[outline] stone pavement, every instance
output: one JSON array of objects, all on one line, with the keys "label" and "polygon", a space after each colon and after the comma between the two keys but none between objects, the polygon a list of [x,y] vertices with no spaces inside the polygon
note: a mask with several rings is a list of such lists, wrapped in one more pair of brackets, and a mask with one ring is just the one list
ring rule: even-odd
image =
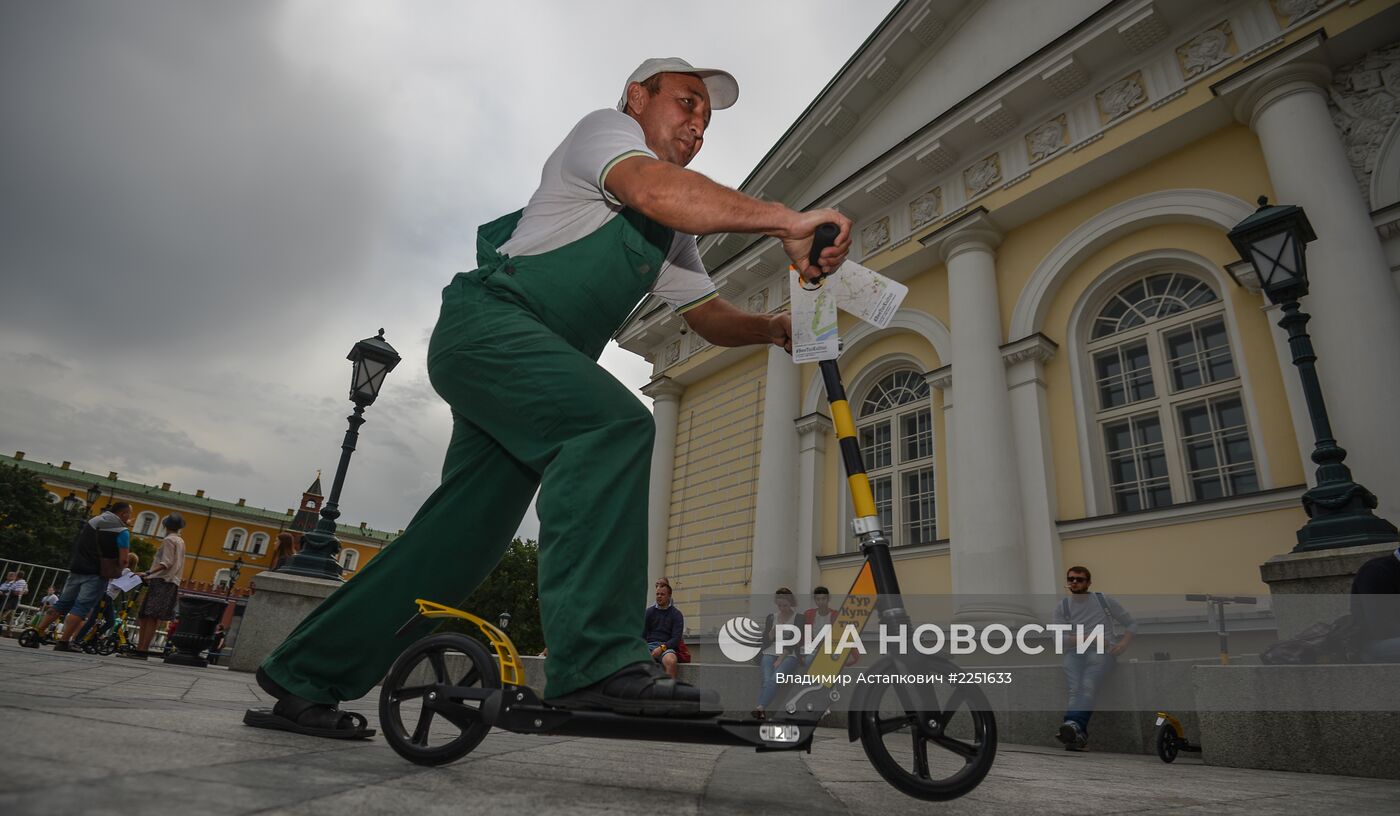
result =
[{"label": "stone pavement", "polygon": [[[877,777],[860,748],[835,730],[820,733],[812,754],[765,753],[739,748],[492,734],[469,756],[444,768],[424,769],[402,761],[379,737],[367,742],[339,743],[244,727],[242,709],[268,702],[249,676],[220,668],[198,669],[19,648],[11,639],[0,639],[0,812],[9,816],[67,814],[390,814],[561,813],[788,814],[1085,814],[1108,813],[1201,814],[1392,814],[1400,797],[1400,781],[1208,767],[1188,756],[1169,766],[1150,756],[1066,752],[1003,744],[989,777],[968,797],[949,803],[920,802],[901,795]],[[352,705],[375,722],[376,693]]]}]

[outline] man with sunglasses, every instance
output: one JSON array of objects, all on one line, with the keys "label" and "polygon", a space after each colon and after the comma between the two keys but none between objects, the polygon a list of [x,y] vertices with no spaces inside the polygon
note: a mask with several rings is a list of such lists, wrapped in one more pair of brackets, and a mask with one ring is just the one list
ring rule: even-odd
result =
[{"label": "man with sunglasses", "polygon": [[[1137,623],[1116,599],[1099,592],[1090,592],[1091,574],[1087,567],[1073,566],[1066,571],[1066,587],[1070,594],[1056,605],[1053,622],[1072,626],[1067,638],[1069,648],[1064,657],[1068,700],[1063,722],[1056,736],[1068,751],[1087,751],[1089,720],[1092,714],[1096,697],[1115,665],[1117,657],[1131,644],[1137,629]],[[1104,651],[1091,648],[1081,654],[1078,648],[1078,631],[1089,633],[1099,626],[1103,628]]]}]

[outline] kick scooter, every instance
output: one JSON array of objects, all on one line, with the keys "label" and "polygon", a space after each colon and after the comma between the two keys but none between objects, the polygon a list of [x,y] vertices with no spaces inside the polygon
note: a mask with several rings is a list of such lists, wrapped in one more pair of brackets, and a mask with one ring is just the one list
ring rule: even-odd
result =
[{"label": "kick scooter", "polygon": [[[494,655],[475,639],[459,633],[441,633],[418,640],[398,657],[382,684],[378,710],[384,735],[395,752],[418,765],[441,765],[466,756],[496,727],[515,733],[750,746],[759,751],[810,750],[818,722],[832,705],[850,694],[847,737],[859,741],[877,773],[903,793],[924,800],[951,800],[972,791],[994,764],[997,742],[996,724],[986,698],[976,685],[922,686],[870,683],[838,687],[835,681],[794,690],[782,706],[761,720],[750,717],[667,718],[559,708],[546,705],[527,684],[517,649],[503,630],[470,613],[420,598],[417,613],[399,632],[400,636],[424,619],[455,618],[472,623],[484,636]],[[893,627],[910,624],[863,464],[849,407],[835,360],[819,362],[857,519],[852,522],[866,560],[838,612],[836,630],[851,624],[858,631],[876,613],[880,623]],[[952,663],[933,656],[885,656],[868,669],[874,675],[957,671]],[[812,677],[836,678],[852,655],[838,651],[814,654],[804,672]],[[821,251],[835,242],[838,227],[829,223],[817,229],[810,257],[814,265]]]},{"label": "kick scooter", "polygon": [[[1180,752],[1200,753],[1203,746],[1189,742],[1179,719],[1167,712],[1158,711],[1154,743],[1159,758],[1166,763],[1174,762]],[[1228,636],[1225,625],[1224,607],[1228,604],[1234,603],[1254,605],[1258,600],[1250,596],[1220,596],[1204,594],[1188,594],[1184,596],[1187,601],[1206,602],[1213,608],[1216,619],[1220,650],[1219,655],[1221,665],[1229,665]]]}]

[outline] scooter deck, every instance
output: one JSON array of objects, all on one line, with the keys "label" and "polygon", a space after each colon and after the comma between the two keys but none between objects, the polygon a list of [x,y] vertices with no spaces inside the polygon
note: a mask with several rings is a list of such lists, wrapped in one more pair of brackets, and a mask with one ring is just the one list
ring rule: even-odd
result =
[{"label": "scooter deck", "polygon": [[699,718],[636,716],[604,711],[573,710],[544,705],[530,688],[507,687],[485,699],[482,711],[485,720],[493,726],[517,733],[688,743],[751,746],[760,751],[809,750],[819,715],[767,720],[718,716]]}]

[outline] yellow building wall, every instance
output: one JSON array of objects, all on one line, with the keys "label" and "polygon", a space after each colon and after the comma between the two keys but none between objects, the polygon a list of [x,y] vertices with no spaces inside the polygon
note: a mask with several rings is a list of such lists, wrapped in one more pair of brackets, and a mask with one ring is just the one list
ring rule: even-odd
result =
[{"label": "yellow building wall", "polygon": [[1296,543],[1295,531],[1308,520],[1300,507],[1223,518],[1066,540],[1062,546],[1064,567],[1081,564],[1090,566],[1095,587],[1116,594],[1161,594],[1206,593],[1268,596],[1268,587],[1260,579],[1259,566],[1272,557],[1290,551]]},{"label": "yellow building wall", "polygon": [[679,403],[674,473],[667,540],[666,573],[687,613],[687,628],[694,630],[703,624],[703,600],[706,595],[737,596],[748,594],[764,402],[766,353],[757,353],[687,388]]},{"label": "yellow building wall", "polygon": [[[902,594],[916,595],[921,594],[950,594],[952,590],[950,555],[946,552],[896,560],[895,567]],[[861,568],[859,564],[822,568],[818,583],[826,587],[838,597],[847,593]]]},{"label": "yellow building wall", "polygon": [[[285,523],[279,525],[258,519],[236,519],[196,508],[181,507],[173,503],[154,503],[139,496],[127,496],[119,489],[116,500],[128,502],[132,507],[132,535],[145,538],[158,545],[163,535],[163,529],[157,524],[152,533],[139,536],[137,522],[143,512],[154,512],[161,519],[173,511],[180,511],[187,523],[181,534],[187,545],[182,582],[212,584],[219,570],[231,568],[236,558],[243,559],[237,586],[245,589],[253,576],[274,566],[277,534],[286,529],[293,517],[288,516]],[[228,552],[224,548],[229,532],[236,528],[247,531],[242,544],[247,549],[253,535],[260,532],[269,536],[266,551],[259,556],[248,552]],[[346,575],[353,578],[379,551],[381,545],[356,540],[341,533],[339,537],[343,546],[355,549],[360,554],[356,570]],[[44,481],[46,489],[59,496],[66,496],[72,487]],[[97,501],[97,508],[104,509],[111,500],[108,494]],[[142,569],[148,569],[152,564],[142,562]],[[66,567],[67,563],[54,566]]]}]

